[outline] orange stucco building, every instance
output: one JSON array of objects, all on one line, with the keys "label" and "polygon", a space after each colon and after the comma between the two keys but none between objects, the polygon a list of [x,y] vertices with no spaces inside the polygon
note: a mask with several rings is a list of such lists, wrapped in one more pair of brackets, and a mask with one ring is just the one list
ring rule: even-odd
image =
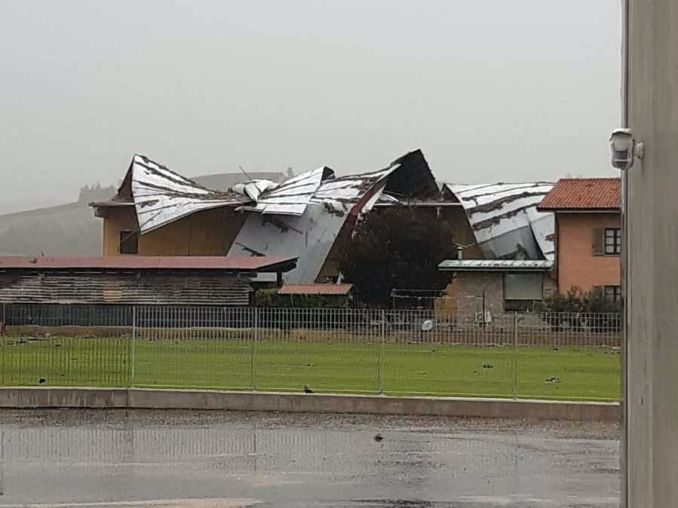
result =
[{"label": "orange stucco building", "polygon": [[621,297],[620,283],[621,285],[620,263],[621,245],[620,180],[616,178],[578,178],[576,179],[561,179],[544,199],[538,207],[539,211],[552,211],[555,215],[555,229],[556,275],[559,293],[566,293],[574,287],[586,292],[599,288],[610,300],[618,301]]}]

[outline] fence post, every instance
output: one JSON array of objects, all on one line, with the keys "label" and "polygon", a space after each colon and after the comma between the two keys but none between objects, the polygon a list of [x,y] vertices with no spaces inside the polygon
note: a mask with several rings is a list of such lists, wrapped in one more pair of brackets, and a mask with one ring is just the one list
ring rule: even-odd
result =
[{"label": "fence post", "polygon": [[5,485],[5,462],[6,458],[5,449],[5,430],[0,428],[0,496],[4,496]]},{"label": "fence post", "polygon": [[5,374],[7,370],[6,353],[6,338],[5,338],[7,322],[6,321],[6,304],[2,302],[2,313],[0,317],[0,344],[1,348],[0,357],[0,367],[2,370],[1,378],[2,386],[7,386],[8,384],[7,375]]},{"label": "fence post", "polygon": [[517,312],[514,312],[513,335],[512,358],[512,368],[513,372],[512,389],[512,396],[515,401],[518,397],[517,395],[518,373],[518,363],[517,358],[518,350],[518,325],[519,321]]},{"label": "fence post", "polygon": [[378,369],[379,391],[379,395],[384,395],[385,387],[385,372],[384,374],[385,366],[385,329],[386,319],[385,310],[381,309],[380,343],[380,347]]},{"label": "fence post", "polygon": [[259,312],[258,307],[253,307],[253,333],[251,337],[250,360],[250,366],[251,388],[252,391],[256,391],[256,344],[258,340],[259,330],[258,331],[259,323]]},{"label": "fence post", "polygon": [[130,372],[129,379],[128,383],[130,388],[134,387],[136,379],[136,370],[135,366],[136,360],[136,345],[137,323],[137,308],[135,304],[132,308],[132,335],[130,349],[129,364]]}]

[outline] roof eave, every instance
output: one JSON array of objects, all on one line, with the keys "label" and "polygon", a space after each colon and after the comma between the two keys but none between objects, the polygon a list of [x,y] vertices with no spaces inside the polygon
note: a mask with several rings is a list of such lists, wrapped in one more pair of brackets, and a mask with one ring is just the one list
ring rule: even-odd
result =
[{"label": "roof eave", "polygon": [[129,201],[106,201],[102,202],[92,202],[88,203],[88,206],[94,208],[104,208],[125,207],[134,206],[134,203]]},{"label": "roof eave", "polygon": [[546,207],[538,206],[537,210],[541,212],[564,213],[621,213],[621,207],[605,208],[586,208],[564,207]]},{"label": "roof eave", "polygon": [[256,271],[260,273],[275,273],[282,272],[284,273],[296,269],[299,257],[295,257],[281,261],[280,262],[271,264]]},{"label": "roof eave", "polygon": [[518,272],[550,272],[554,267],[479,267],[475,268],[469,267],[438,267],[439,271],[448,272],[509,272],[513,273]]}]

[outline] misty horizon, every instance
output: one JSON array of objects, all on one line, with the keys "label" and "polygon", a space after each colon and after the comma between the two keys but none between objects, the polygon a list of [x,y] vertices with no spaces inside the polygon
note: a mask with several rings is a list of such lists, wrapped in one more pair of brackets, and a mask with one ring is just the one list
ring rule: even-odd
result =
[{"label": "misty horizon", "polygon": [[527,0],[509,5],[498,0],[475,3],[435,0],[418,3],[378,0],[316,3],[310,0],[241,2],[61,2],[0,0],[0,54],[4,66],[1,107],[0,173],[5,184],[0,213],[76,201],[82,185],[118,186],[135,152],[142,153],[186,176],[238,172],[241,165],[248,171],[302,172],[326,164],[340,175],[375,170],[414,148],[422,149],[437,179],[459,183],[548,180],[566,176],[611,176],[607,136],[619,121],[620,11],[618,1],[551,3]]}]

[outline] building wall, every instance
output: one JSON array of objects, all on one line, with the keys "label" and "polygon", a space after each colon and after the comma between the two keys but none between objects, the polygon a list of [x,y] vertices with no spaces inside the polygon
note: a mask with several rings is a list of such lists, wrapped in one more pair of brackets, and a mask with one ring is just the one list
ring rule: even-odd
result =
[{"label": "building wall", "polygon": [[[450,305],[459,316],[469,316],[484,310],[496,315],[505,313],[504,304],[504,272],[458,272],[447,289],[447,293],[452,301]],[[544,273],[543,282],[543,296],[545,300],[556,292],[556,283]]]},{"label": "building wall", "polygon": [[[226,254],[242,224],[245,216],[226,208],[196,212],[195,213],[149,233],[139,236],[138,254],[150,256],[218,256]],[[103,220],[103,255],[110,256],[119,255],[119,236],[121,231],[126,230],[134,231],[139,229],[136,214],[132,206],[123,208],[110,208],[105,212]]]},{"label": "building wall", "polygon": [[594,286],[620,285],[620,256],[593,255],[593,229],[598,228],[621,228],[621,219],[619,214],[578,213],[556,213],[557,227],[557,260],[558,290],[562,293],[566,293],[573,287],[577,287],[586,292],[590,291]]},{"label": "building wall", "polygon": [[503,293],[503,274],[498,272],[458,272],[448,288],[448,293],[454,301],[457,314],[467,316],[484,310],[493,314],[504,314]]},{"label": "building wall", "polygon": [[629,320],[625,348],[625,414],[626,429],[625,476],[628,508],[660,508],[676,505],[678,498],[678,329],[678,204],[676,197],[678,186],[678,11],[675,0],[630,0],[629,35],[629,123],[635,139],[644,143],[645,155],[625,174],[628,179],[627,294],[626,306]]}]

